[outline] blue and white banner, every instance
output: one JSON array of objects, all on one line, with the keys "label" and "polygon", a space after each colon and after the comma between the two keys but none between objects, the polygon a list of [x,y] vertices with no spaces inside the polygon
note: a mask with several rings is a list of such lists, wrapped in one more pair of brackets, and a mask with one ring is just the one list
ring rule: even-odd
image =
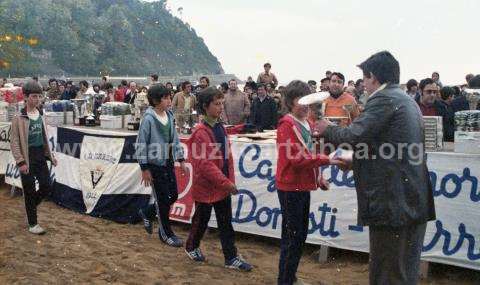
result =
[{"label": "blue and white banner", "polygon": [[[423,249],[422,259],[430,261],[480,270],[480,190],[477,185],[480,174],[480,155],[468,155],[453,153],[428,153],[428,164],[434,190],[437,220],[429,222]],[[234,228],[238,231],[279,238],[281,234],[281,212],[275,187],[276,155],[275,143],[252,143],[234,142],[233,147],[237,186],[240,190],[240,194],[233,197],[232,205]],[[357,203],[352,172],[345,173],[336,167],[325,167],[323,171],[324,177],[330,180],[330,191],[317,190],[311,193],[310,224],[307,242],[363,252],[369,252],[368,227],[357,226]]]},{"label": "blue and white banner", "polygon": [[[56,155],[59,165],[51,171],[55,181],[52,199],[58,204],[76,211],[121,222],[134,222],[138,220],[137,210],[149,202],[151,189],[142,186],[140,168],[133,158],[136,135],[132,133],[90,129],[54,128],[48,127],[50,147],[57,150]],[[480,155],[470,155],[438,152],[428,154],[428,162],[435,198],[437,220],[429,222],[421,259],[480,270],[480,190],[478,186],[480,175]],[[276,157],[276,145],[271,142],[260,142],[248,143],[232,140],[237,186],[240,190],[240,194],[232,197],[233,226],[237,231],[278,238],[281,234],[281,217],[275,185]],[[357,226],[357,203],[352,172],[345,173],[334,167],[323,168],[323,175],[330,180],[330,191],[317,190],[311,193],[310,227],[307,242],[363,252],[369,252],[368,227]],[[193,213],[194,205],[190,194],[191,176],[177,177],[181,199],[172,208],[171,217],[177,220],[189,221]],[[19,181],[18,171],[14,163],[5,167],[10,180]],[[87,163],[87,168],[82,168],[82,159],[88,159],[107,161],[97,169],[97,164]],[[215,216],[210,225],[215,226]],[[84,157],[84,153],[92,154]]]}]

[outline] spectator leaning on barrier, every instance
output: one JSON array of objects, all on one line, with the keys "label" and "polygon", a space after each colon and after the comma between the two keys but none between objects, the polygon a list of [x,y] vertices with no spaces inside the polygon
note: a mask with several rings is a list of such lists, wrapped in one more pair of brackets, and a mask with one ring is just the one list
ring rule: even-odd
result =
[{"label": "spectator leaning on barrier", "polygon": [[421,112],[423,116],[439,116],[438,105],[436,104],[437,98],[439,95],[439,88],[437,84],[431,78],[428,78],[421,80],[419,85],[420,91],[420,97],[417,102],[420,108]]},{"label": "spectator leaning on barrier", "polygon": [[369,270],[370,284],[418,284],[420,260],[427,222],[435,219],[435,211],[432,188],[423,145],[425,138],[421,115],[415,102],[399,86],[400,68],[396,59],[387,51],[376,53],[358,66],[363,70],[365,87],[370,96],[364,110],[356,120],[348,127],[328,126],[323,133],[326,142],[336,145],[347,144],[354,149],[353,160],[345,159],[353,169],[358,205],[358,225],[369,226],[370,254]]},{"label": "spectator leaning on barrier", "polygon": [[[38,225],[37,216],[37,208],[43,199],[50,194],[51,190],[50,175],[46,161],[50,160],[55,167],[57,162],[52,153],[48,144],[46,129],[42,115],[42,111],[38,109],[39,101],[42,93],[42,89],[40,85],[34,81],[29,81],[23,87],[23,93],[26,99],[26,106],[21,111],[21,113],[13,118],[11,128],[11,140],[10,145],[12,154],[16,162],[20,172],[24,195],[29,231],[34,234],[42,234],[46,232],[42,227]],[[36,190],[36,181],[38,182],[39,190]]]}]

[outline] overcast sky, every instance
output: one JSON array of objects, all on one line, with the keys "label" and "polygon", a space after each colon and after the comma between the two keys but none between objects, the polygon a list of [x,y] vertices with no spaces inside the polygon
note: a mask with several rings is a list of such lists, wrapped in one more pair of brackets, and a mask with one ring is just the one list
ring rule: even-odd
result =
[{"label": "overcast sky", "polygon": [[[381,50],[390,50],[399,61],[401,69],[401,81],[405,82],[411,78],[422,79],[431,75],[432,71],[438,71],[444,84],[462,84],[467,73],[480,73],[480,37],[478,30],[480,23],[480,0],[447,0],[443,1],[423,0],[361,0],[262,0],[169,0],[168,4],[175,13],[194,28],[199,36],[203,38],[212,53],[219,59],[226,73],[233,73],[244,80],[249,74],[255,77],[263,69],[263,62],[271,62],[273,71],[283,84],[295,79],[309,80],[313,79],[318,81],[323,78],[326,70],[340,71],[349,79],[361,78],[361,73],[356,66],[370,55]],[[181,16],[177,12],[178,7],[184,8]]]}]

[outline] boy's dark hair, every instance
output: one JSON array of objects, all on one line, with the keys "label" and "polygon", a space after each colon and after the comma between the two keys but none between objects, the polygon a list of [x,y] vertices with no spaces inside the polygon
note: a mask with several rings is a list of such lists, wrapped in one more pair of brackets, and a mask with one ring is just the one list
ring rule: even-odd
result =
[{"label": "boy's dark hair", "polygon": [[455,91],[452,87],[446,86],[442,88],[441,87],[440,93],[442,100],[446,100],[450,97],[453,97],[454,93],[455,95]]},{"label": "boy's dark hair", "polygon": [[343,82],[344,84],[345,82],[345,77],[342,73],[338,72],[335,72],[331,73],[330,79],[334,76],[336,76],[340,78]]},{"label": "boy's dark hair", "polygon": [[475,76],[468,82],[468,86],[471,88],[480,88],[480,74],[479,74]]},{"label": "boy's dark hair", "polygon": [[128,84],[127,80],[121,80],[121,85],[124,86],[128,86]]},{"label": "boy's dark hair", "polygon": [[326,81],[330,81],[330,78],[326,77],[327,78],[324,78],[319,82],[324,83]]},{"label": "boy's dark hair", "polygon": [[155,84],[148,89],[147,98],[150,106],[155,107],[161,100],[161,99],[166,97],[170,98],[171,93],[170,92],[164,85],[159,84]]},{"label": "boy's dark hair", "polygon": [[84,85],[87,89],[89,87],[89,83],[87,81],[83,80],[79,82],[79,85]]},{"label": "boy's dark hair", "polygon": [[426,78],[422,80],[421,80],[419,84],[419,88],[422,92],[426,86],[432,84],[436,84],[436,82],[431,78]]},{"label": "boy's dark hair", "polygon": [[298,80],[294,80],[289,83],[286,87],[284,101],[285,106],[289,112],[291,111],[293,107],[293,103],[295,99],[302,97],[306,95],[311,94],[311,90],[308,84],[302,81]]},{"label": "boy's dark hair", "polygon": [[317,85],[317,82],[314,80],[309,80],[307,83],[310,85]]},{"label": "boy's dark hair", "polygon": [[182,91],[184,91],[187,85],[191,85],[192,84],[188,81],[184,81],[183,83],[182,81],[181,88],[182,86]]},{"label": "boy's dark hair", "polygon": [[42,87],[36,81],[32,80],[24,84],[22,88],[23,94],[27,97],[31,94],[35,93],[40,94],[44,93],[43,92]]},{"label": "boy's dark hair", "polygon": [[196,109],[197,107],[197,112],[203,115],[206,115],[206,109],[215,99],[219,99],[224,98],[224,96],[222,92],[216,88],[212,86],[211,86],[204,89],[197,94],[197,104]]},{"label": "boy's dark hair", "polygon": [[389,51],[381,51],[371,56],[366,60],[357,66],[363,71],[364,77],[371,78],[372,73],[374,75],[380,84],[389,83],[398,84],[400,79],[400,67],[398,62]]},{"label": "boy's dark hair", "polygon": [[415,79],[411,79],[409,80],[408,80],[407,84],[406,82],[407,91],[410,91],[413,86],[417,86],[418,84],[418,83]]},{"label": "boy's dark hair", "polygon": [[199,81],[202,81],[200,80],[205,79],[208,85],[210,85],[210,81],[208,77],[204,76],[203,76],[201,77],[200,77]]}]

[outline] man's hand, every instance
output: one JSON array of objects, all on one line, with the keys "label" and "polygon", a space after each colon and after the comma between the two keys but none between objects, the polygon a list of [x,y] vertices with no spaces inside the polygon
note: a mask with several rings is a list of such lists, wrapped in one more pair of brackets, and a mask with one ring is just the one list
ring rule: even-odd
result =
[{"label": "man's hand", "polygon": [[146,186],[144,187],[149,187],[152,183],[153,179],[150,171],[148,169],[143,171],[142,172],[142,179],[141,183],[142,183]]},{"label": "man's hand", "polygon": [[55,166],[55,168],[58,164],[58,160],[57,162],[56,158],[53,157],[51,163],[52,161],[53,166]]},{"label": "man's hand", "polygon": [[29,169],[27,165],[28,164],[23,164],[23,165],[19,167],[19,171],[23,174],[27,174],[29,173]]}]

